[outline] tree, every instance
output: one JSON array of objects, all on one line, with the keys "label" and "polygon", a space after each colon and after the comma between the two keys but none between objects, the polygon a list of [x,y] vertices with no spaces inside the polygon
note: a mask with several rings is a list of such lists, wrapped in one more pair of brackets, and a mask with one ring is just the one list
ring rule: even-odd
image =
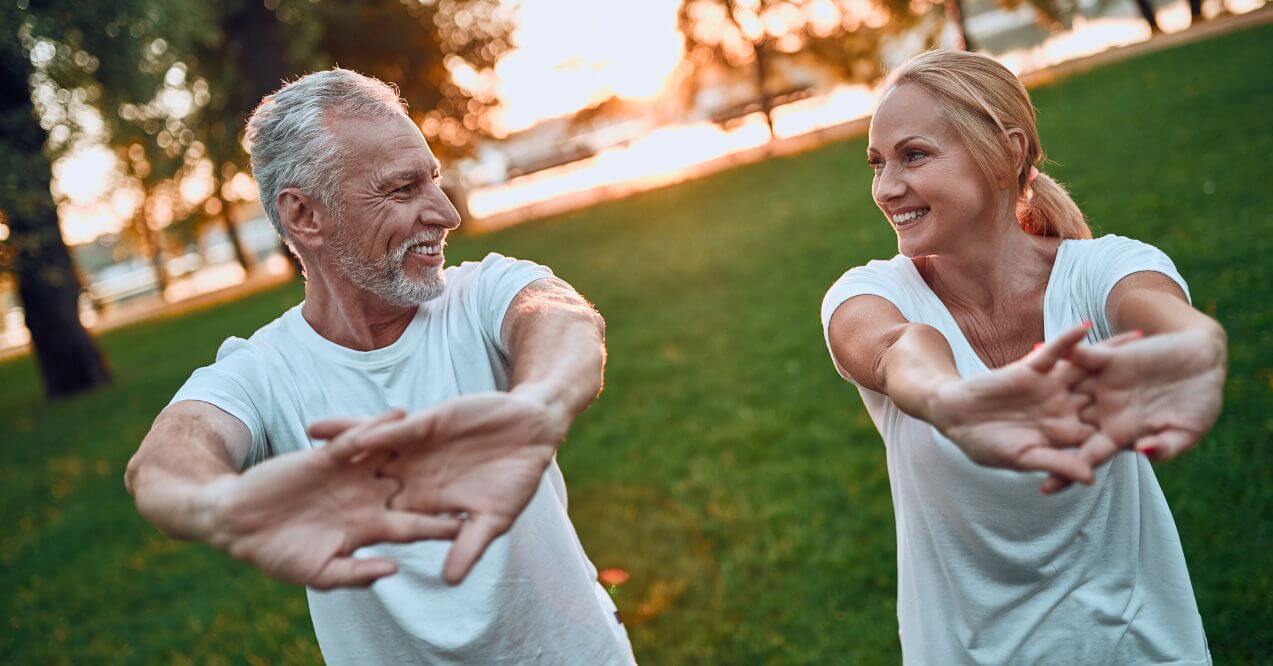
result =
[{"label": "tree", "polygon": [[918,19],[908,0],[877,0],[869,4],[854,0],[825,0],[818,2],[803,0],[684,0],[680,8],[678,20],[685,42],[686,57],[696,78],[699,71],[714,67],[736,68],[749,66],[757,98],[772,138],[773,134],[772,112],[775,94],[772,84],[777,63],[783,61],[812,60],[848,80],[869,80],[878,74],[878,51],[883,37],[911,27]]},{"label": "tree", "polygon": [[149,100],[162,73],[146,70],[144,52],[156,31],[180,35],[198,21],[198,12],[155,0],[125,0],[109,3],[85,3],[74,0],[19,0],[0,7],[0,122],[0,201],[9,230],[5,255],[10,256],[34,349],[49,398],[65,397],[110,381],[106,361],[78,319],[78,305],[81,283],[61,234],[51,190],[51,161],[85,134],[81,114],[107,90],[121,99]]}]

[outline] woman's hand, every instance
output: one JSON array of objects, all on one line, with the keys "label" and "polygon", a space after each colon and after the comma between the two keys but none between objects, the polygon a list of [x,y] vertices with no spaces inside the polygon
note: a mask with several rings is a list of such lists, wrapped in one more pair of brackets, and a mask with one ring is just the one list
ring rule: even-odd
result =
[{"label": "woman's hand", "polygon": [[1091,396],[1076,391],[1076,386],[1089,375],[1086,369],[1064,359],[1075,350],[1090,328],[1085,324],[1076,327],[1035,350],[1020,360],[982,375],[947,381],[935,392],[931,409],[932,423],[979,465],[1023,471],[1044,471],[1067,480],[1091,483],[1093,466],[1078,455],[1076,447],[1088,439],[1096,429],[1081,420],[1080,414],[1091,402]]},{"label": "woman's hand", "polygon": [[[1070,354],[1071,361],[1090,374],[1074,387],[1095,400],[1081,412],[1082,419],[1098,429],[1079,449],[1080,458],[1095,468],[1123,449],[1131,447],[1156,461],[1171,459],[1195,445],[1212,427],[1220,412],[1227,362],[1227,354],[1223,331],[1217,325],[1212,329],[1196,329],[1141,338],[1138,334],[1124,335],[1097,345],[1079,347]],[[1055,492],[1069,484],[1054,478],[1045,483],[1044,492]]]}]

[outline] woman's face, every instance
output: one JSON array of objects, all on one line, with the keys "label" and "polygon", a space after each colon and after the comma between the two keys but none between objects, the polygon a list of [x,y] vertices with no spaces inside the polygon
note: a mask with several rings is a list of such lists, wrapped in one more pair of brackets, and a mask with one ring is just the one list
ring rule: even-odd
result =
[{"label": "woman's face", "polygon": [[868,161],[874,172],[872,187],[873,198],[897,234],[899,253],[911,257],[948,253],[964,244],[975,242],[993,227],[997,190],[987,182],[977,161],[938,111],[936,99],[919,86],[904,83],[888,92],[875,112],[869,131]]}]

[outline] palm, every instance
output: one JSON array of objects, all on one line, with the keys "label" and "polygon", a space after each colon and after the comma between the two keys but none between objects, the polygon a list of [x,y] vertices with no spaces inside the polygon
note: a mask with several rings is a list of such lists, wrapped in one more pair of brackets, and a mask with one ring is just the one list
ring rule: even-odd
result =
[{"label": "palm", "polygon": [[392,507],[415,512],[465,514],[464,524],[444,568],[444,577],[450,582],[459,582],[493,539],[507,530],[533,497],[562,437],[551,427],[542,406],[508,393],[484,393],[453,399],[404,421],[383,425],[367,433],[362,439],[366,447],[394,450],[396,458],[382,468],[384,473],[402,479],[405,486],[391,501]]},{"label": "palm", "polygon": [[1086,365],[1094,374],[1079,384],[1078,390],[1091,394],[1096,401],[1083,412],[1084,419],[1097,426],[1110,443],[1120,448],[1132,445],[1159,458],[1170,458],[1195,444],[1213,425],[1220,411],[1226,364],[1217,359],[1217,352],[1202,334],[1180,333],[1155,336],[1132,344],[1086,348],[1075,355],[1075,361]]},{"label": "palm", "polygon": [[384,460],[369,458],[358,463],[342,460],[321,448],[281,455],[254,467],[238,477],[213,487],[221,499],[216,503],[214,543],[278,579],[319,588],[368,584],[374,579],[394,572],[394,564],[384,560],[352,558],[354,549],[382,541],[410,541],[453,536],[458,529],[458,521],[387,509],[388,500],[401,488],[395,480],[378,477],[376,468]]},{"label": "palm", "polygon": [[1079,413],[1087,399],[1072,392],[1071,387],[1080,375],[1070,364],[1061,361],[1045,372],[1031,367],[1027,358],[986,374],[960,381],[942,388],[938,400],[947,416],[943,421],[942,431],[975,462],[988,466],[1015,469],[1037,469],[1048,464],[1067,464],[1070,454],[1054,450],[1058,446],[1076,446],[1091,430],[1080,422]]}]

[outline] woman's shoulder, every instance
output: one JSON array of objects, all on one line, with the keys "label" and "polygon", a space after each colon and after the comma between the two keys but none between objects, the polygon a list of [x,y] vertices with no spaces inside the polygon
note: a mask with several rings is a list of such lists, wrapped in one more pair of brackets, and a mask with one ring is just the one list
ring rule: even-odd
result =
[{"label": "woman's shoulder", "polygon": [[841,304],[857,295],[874,295],[882,297],[899,306],[910,300],[909,295],[915,287],[914,283],[917,279],[921,281],[911,259],[900,254],[890,259],[878,259],[869,261],[865,264],[853,267],[844,272],[830,287],[824,297],[822,310],[824,320],[829,320],[830,314]]}]

